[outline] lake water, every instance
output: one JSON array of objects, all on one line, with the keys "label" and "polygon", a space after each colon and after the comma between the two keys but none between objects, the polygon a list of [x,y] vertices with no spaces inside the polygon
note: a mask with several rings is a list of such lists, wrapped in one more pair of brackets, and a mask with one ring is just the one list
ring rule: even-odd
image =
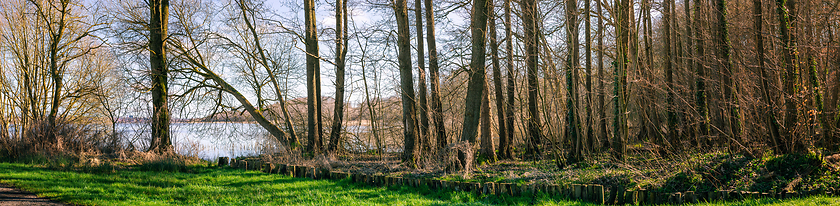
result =
[{"label": "lake water", "polygon": [[[173,123],[171,126],[171,136],[176,152],[185,155],[193,156],[208,160],[214,160],[221,156],[233,157],[250,156],[266,153],[271,153],[279,151],[273,138],[261,127],[257,124],[239,123]],[[126,142],[132,144],[138,149],[143,149],[148,148],[150,133],[150,127],[148,123],[120,123],[117,127]]]}]

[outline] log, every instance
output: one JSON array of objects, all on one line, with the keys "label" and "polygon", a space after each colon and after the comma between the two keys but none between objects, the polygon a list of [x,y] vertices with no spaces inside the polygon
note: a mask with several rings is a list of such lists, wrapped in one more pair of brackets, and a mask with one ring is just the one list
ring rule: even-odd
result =
[{"label": "log", "polygon": [[510,195],[509,189],[510,185],[510,183],[499,183],[497,189],[496,194],[499,195]]},{"label": "log", "polygon": [[694,191],[686,191],[683,196],[686,203],[698,203],[699,201]]},{"label": "log", "polygon": [[644,189],[641,189],[637,191],[637,201],[639,205],[642,205],[646,203],[648,195],[647,196],[648,191]]},{"label": "log", "polygon": [[615,199],[616,204],[622,205],[625,204],[626,199],[625,198],[626,189],[622,187],[618,187],[615,193],[616,194]]},{"label": "log", "polygon": [[583,185],[579,184],[572,184],[573,196],[573,200],[581,200],[583,197]]},{"label": "log", "polygon": [[228,166],[229,162],[229,157],[219,157],[218,160],[218,167],[221,167]]}]

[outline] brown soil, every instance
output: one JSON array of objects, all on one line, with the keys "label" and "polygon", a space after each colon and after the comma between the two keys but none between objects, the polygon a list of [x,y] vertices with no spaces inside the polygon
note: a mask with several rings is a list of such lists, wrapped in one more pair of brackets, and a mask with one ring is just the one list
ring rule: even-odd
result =
[{"label": "brown soil", "polygon": [[31,206],[29,205],[40,206],[65,206],[68,204],[59,203],[45,198],[41,198],[32,193],[26,192],[8,185],[4,184],[0,184],[0,206],[17,206],[24,205]]}]

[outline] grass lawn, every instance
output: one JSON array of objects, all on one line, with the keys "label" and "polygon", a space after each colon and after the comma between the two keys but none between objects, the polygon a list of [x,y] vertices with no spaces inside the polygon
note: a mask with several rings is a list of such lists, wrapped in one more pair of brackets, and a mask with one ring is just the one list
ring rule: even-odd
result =
[{"label": "grass lawn", "polygon": [[[512,197],[479,196],[466,192],[440,191],[423,188],[394,187],[388,188],[369,187],[355,184],[348,181],[310,180],[278,175],[232,169],[211,169],[200,167],[190,167],[189,172],[156,172],[133,169],[88,172],[51,170],[38,166],[13,163],[0,163],[0,182],[7,183],[55,200],[80,205],[454,205],[493,205],[498,204],[533,205],[592,205],[545,196],[510,198]],[[840,198],[812,197],[812,198],[782,201],[765,199],[702,205],[840,205]]]}]

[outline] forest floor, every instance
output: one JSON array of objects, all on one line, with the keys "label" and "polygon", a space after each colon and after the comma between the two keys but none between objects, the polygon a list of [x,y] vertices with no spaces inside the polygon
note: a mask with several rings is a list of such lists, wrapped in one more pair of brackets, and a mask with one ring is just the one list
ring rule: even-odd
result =
[{"label": "forest floor", "polygon": [[[766,154],[761,157],[751,158],[740,155],[732,155],[721,152],[700,153],[667,157],[663,155],[644,152],[638,152],[628,156],[627,161],[620,163],[611,159],[607,153],[597,153],[586,160],[560,168],[553,160],[530,161],[512,160],[500,161],[493,163],[480,163],[471,173],[447,173],[444,168],[433,162],[421,162],[421,169],[409,169],[400,163],[398,154],[384,155],[380,161],[379,156],[366,154],[341,155],[333,160],[320,158],[292,163],[322,167],[328,167],[333,170],[357,173],[374,174],[383,174],[393,176],[410,176],[472,182],[534,183],[547,183],[564,185],[575,184],[597,184],[630,188],[640,188],[663,192],[735,190],[758,192],[823,190],[840,186],[840,154],[823,156],[814,154],[774,155]],[[262,159],[270,161],[270,157],[262,156]]]},{"label": "forest floor", "polygon": [[[581,205],[585,206],[590,204],[564,200],[560,197],[553,197],[540,193],[530,197],[519,197],[484,195],[479,196],[472,192],[432,190],[424,187],[414,188],[404,186],[374,187],[351,183],[350,179],[340,180],[314,180],[229,168],[219,168],[195,165],[183,167],[173,171],[159,170],[141,166],[127,166],[88,168],[57,168],[36,164],[0,163],[0,182],[37,193],[40,196],[75,205]],[[781,200],[767,199],[751,199],[735,203],[704,203],[700,205],[840,205],[840,198],[817,196],[810,198]]]}]

